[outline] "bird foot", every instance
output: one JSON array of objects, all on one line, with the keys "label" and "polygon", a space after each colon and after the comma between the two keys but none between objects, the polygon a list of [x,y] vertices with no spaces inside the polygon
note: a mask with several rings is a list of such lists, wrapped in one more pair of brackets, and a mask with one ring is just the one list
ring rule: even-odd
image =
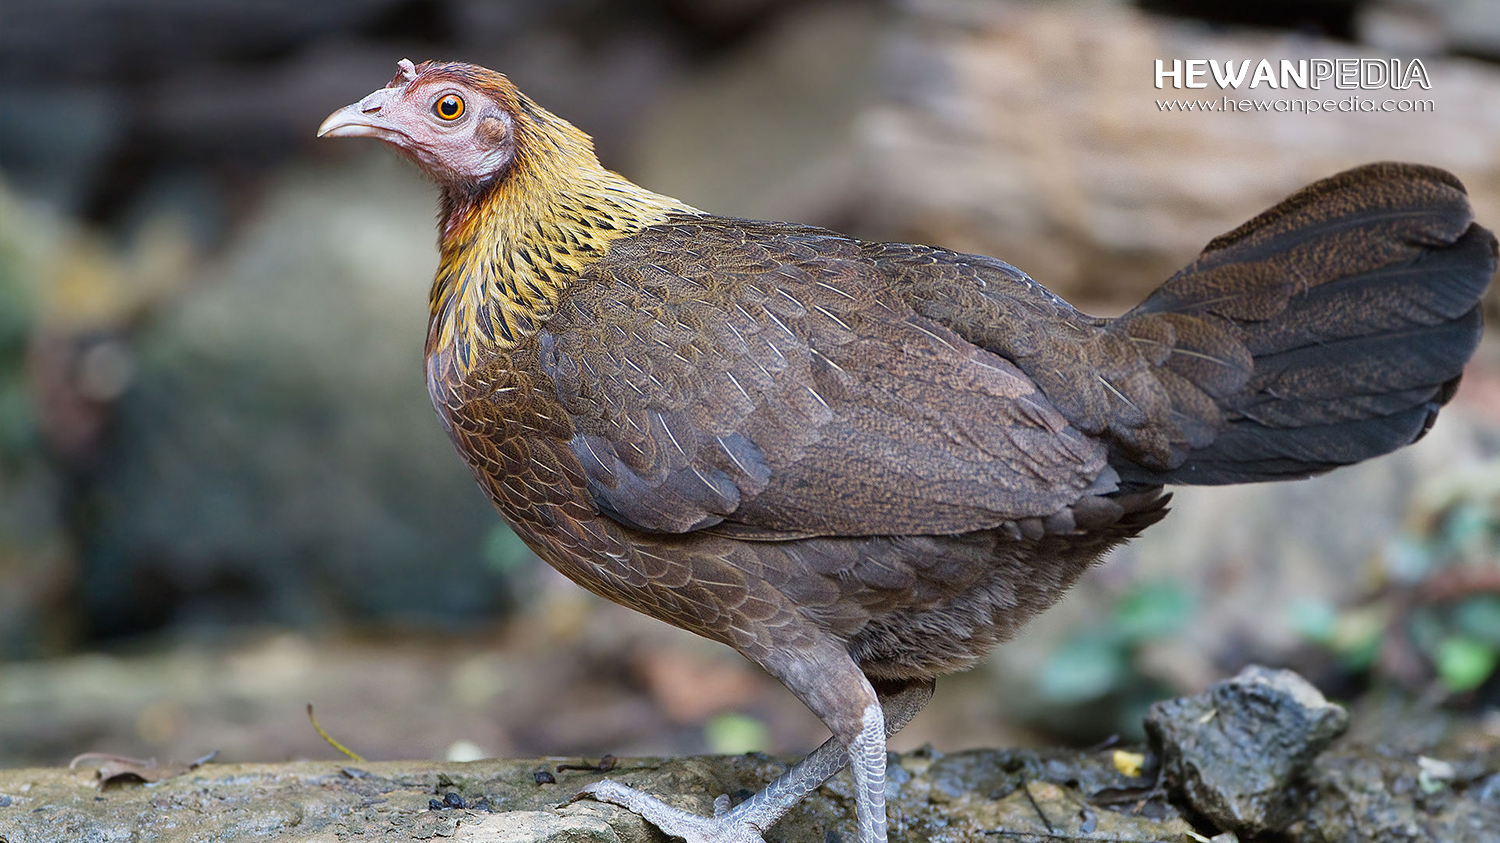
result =
[{"label": "bird foot", "polygon": [[605,780],[583,787],[578,796],[617,805],[641,816],[650,824],[669,836],[681,838],[689,843],[764,843],[760,828],[745,819],[736,817],[730,812],[728,796],[720,796],[715,801],[715,817],[704,817],[670,805],[656,797],[610,780]]}]

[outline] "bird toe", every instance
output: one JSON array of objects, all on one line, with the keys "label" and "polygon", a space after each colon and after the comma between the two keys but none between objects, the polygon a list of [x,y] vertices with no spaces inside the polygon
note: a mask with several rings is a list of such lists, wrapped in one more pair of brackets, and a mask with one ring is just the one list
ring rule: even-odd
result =
[{"label": "bird toe", "polygon": [[727,806],[727,798],[721,797],[715,801],[716,817],[706,817],[669,805],[659,798],[611,780],[605,780],[584,786],[577,798],[588,798],[622,807],[640,816],[666,835],[682,839],[688,843],[765,843],[759,828],[720,809]]}]

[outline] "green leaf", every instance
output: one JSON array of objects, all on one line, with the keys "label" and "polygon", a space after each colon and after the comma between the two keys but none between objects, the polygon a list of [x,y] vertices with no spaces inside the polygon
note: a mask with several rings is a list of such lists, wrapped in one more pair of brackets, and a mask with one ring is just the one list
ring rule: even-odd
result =
[{"label": "green leaf", "polygon": [[1462,636],[1450,636],[1442,641],[1438,649],[1436,666],[1442,682],[1450,692],[1463,692],[1472,690],[1484,683],[1493,672],[1500,658],[1495,649],[1481,642]]},{"label": "green leaf", "polygon": [[1090,636],[1069,641],[1057,650],[1048,661],[1037,678],[1037,690],[1044,699],[1060,704],[1075,704],[1102,697],[1126,681],[1129,667],[1124,651],[1106,638],[1097,636]]},{"label": "green leaf", "polygon": [[490,570],[506,575],[512,574],[527,565],[531,557],[531,552],[521,539],[506,525],[500,524],[493,528],[485,538],[482,551],[484,561]]},{"label": "green leaf", "polygon": [[35,447],[36,429],[30,397],[21,383],[11,384],[0,381],[0,456],[18,455]]},{"label": "green leaf", "polygon": [[1433,606],[1422,606],[1413,611],[1408,621],[1407,632],[1412,642],[1421,652],[1434,659],[1443,641],[1451,632],[1446,619]]},{"label": "green leaf", "polygon": [[1337,651],[1338,661],[1345,669],[1354,672],[1363,672],[1372,668],[1378,658],[1381,647],[1381,638],[1372,636],[1349,644]]},{"label": "green leaf", "polygon": [[1304,598],[1292,602],[1287,609],[1289,625],[1304,638],[1317,644],[1328,645],[1333,641],[1338,619],[1338,613],[1334,606],[1327,601],[1323,600]]},{"label": "green leaf", "polygon": [[1116,631],[1125,641],[1134,643],[1175,633],[1184,627],[1191,619],[1196,609],[1196,601],[1190,592],[1177,583],[1165,581],[1139,583],[1117,603],[1114,609]]},{"label": "green leaf", "polygon": [[1454,613],[1455,628],[1464,635],[1492,646],[1500,647],[1500,596],[1490,595],[1477,595],[1468,598],[1461,602]]},{"label": "green leaf", "polygon": [[1494,527],[1494,519],[1485,502],[1466,500],[1456,505],[1449,513],[1444,522],[1444,538],[1455,546],[1471,546],[1487,537]]},{"label": "green leaf", "polygon": [[764,751],[769,743],[769,731],[766,725],[756,718],[737,713],[724,713],[712,717],[705,725],[705,738],[711,752],[718,754],[739,754]]},{"label": "green leaf", "polygon": [[1351,670],[1359,671],[1369,668],[1378,656],[1390,618],[1389,606],[1382,604],[1374,604],[1348,610],[1339,615],[1330,644],[1344,666]]},{"label": "green leaf", "polygon": [[1391,540],[1387,546],[1383,555],[1386,568],[1392,579],[1401,582],[1416,582],[1425,578],[1434,567],[1434,552],[1430,545],[1417,537],[1404,535]]}]

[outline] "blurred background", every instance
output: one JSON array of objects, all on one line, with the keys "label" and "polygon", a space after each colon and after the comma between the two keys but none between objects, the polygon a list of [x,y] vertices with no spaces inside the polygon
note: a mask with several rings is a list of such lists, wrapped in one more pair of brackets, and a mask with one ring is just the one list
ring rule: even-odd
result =
[{"label": "blurred background", "polygon": [[[733,653],[595,599],[541,566],[500,522],[447,443],[426,399],[420,358],[434,250],[435,189],[379,144],[314,141],[322,117],[387,82],[401,57],[466,59],[502,70],[535,99],[593,135],[603,162],[648,186],[718,213],[819,223],[871,238],[916,240],[1004,257],[1092,313],[1120,313],[1222,233],[1309,181],[1366,161],[1395,158],[1449,167],[1468,184],[1481,221],[1500,227],[1500,9],[1485,0],[1324,0],[1227,4],[1193,0],[1039,2],[784,0],[0,0],[0,766],[57,765],[86,750],[187,760],[217,749],[226,761],[333,757],[304,719],[310,701],[333,734],[372,759],[806,750],[824,733],[789,694]],[[1364,735],[1397,742],[1500,741],[1500,355],[1487,340],[1453,404],[1424,442],[1397,455],[1306,483],[1179,492],[1173,516],[1101,566],[1065,601],[975,672],[948,680],[896,747],[1074,743],[1134,735],[1149,701],[1200,688],[1252,661],[1297,668],[1356,711]],[[1155,60],[1421,57],[1433,87],[1395,93],[1434,101],[1428,114],[1163,113],[1156,101],[1204,93],[1153,88]],[[1247,98],[1305,95],[1260,88]]]}]

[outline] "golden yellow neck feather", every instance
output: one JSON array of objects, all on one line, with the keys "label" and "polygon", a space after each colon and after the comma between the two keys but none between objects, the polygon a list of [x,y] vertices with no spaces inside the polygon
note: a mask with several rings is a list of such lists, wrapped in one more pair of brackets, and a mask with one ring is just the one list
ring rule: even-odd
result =
[{"label": "golden yellow neck feather", "polygon": [[696,209],[638,186],[598,164],[586,135],[537,108],[538,124],[529,124],[527,134],[518,133],[518,154],[503,182],[455,219],[445,221],[440,263],[431,293],[427,354],[449,351],[460,376],[467,374],[486,351],[505,351],[536,332],[551,315],[563,292],[589,264],[604,256],[613,241],[665,220],[672,213],[697,213]]}]

